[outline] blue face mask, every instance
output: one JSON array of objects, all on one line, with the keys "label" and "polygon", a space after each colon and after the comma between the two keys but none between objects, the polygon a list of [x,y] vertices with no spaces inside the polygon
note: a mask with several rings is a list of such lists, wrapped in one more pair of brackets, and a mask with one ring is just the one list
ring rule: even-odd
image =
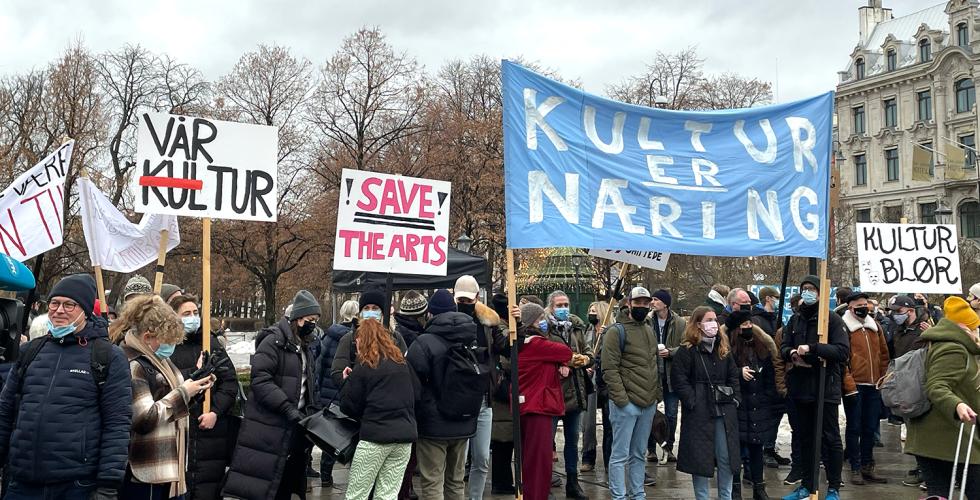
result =
[{"label": "blue face mask", "polygon": [[542,331],[540,332],[546,333],[548,330],[548,322],[546,319],[542,319],[544,320],[539,321],[537,326]]},{"label": "blue face mask", "polygon": [[63,326],[58,327],[53,324],[49,318],[47,324],[48,329],[51,334],[54,338],[62,338],[76,331],[76,327],[74,323]]},{"label": "blue face mask", "polygon": [[816,303],[818,299],[817,292],[809,290],[801,292],[801,297],[803,302],[808,305],[811,305]]},{"label": "blue face mask", "polygon": [[169,344],[161,343],[158,349],[155,351],[156,355],[162,358],[167,358],[171,357],[175,350],[175,344]]},{"label": "blue face mask", "polygon": [[382,314],[380,310],[366,310],[361,312],[361,319],[363,320],[374,319],[372,320],[382,321]]},{"label": "blue face mask", "polygon": [[200,328],[201,324],[201,320],[200,316],[186,316],[181,318],[183,325],[184,331],[189,334],[196,332]]},{"label": "blue face mask", "polygon": [[570,311],[568,307],[558,307],[554,309],[554,314],[557,319],[561,321],[568,321]]}]

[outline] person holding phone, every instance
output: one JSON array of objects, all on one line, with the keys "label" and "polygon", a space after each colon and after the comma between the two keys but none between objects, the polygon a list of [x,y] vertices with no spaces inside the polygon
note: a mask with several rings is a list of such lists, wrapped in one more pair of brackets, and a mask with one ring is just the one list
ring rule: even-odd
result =
[{"label": "person holding phone", "polygon": [[129,461],[119,499],[182,499],[187,492],[186,476],[187,432],[189,408],[198,396],[213,385],[215,378],[211,375],[195,380],[184,380],[180,371],[169,358],[184,338],[184,331],[174,311],[157,295],[141,295],[130,299],[119,318],[111,325],[110,334],[120,345],[129,362],[132,380],[132,425],[129,449]]},{"label": "person holding phone", "polygon": [[779,358],[778,350],[774,341],[761,327],[753,323],[751,312],[735,311],[729,317],[720,331],[730,338],[732,354],[739,372],[741,399],[738,407],[739,441],[743,451],[749,458],[748,467],[745,473],[751,479],[753,486],[753,500],[768,500],[763,474],[764,470],[764,445],[774,440],[778,429],[779,422],[776,404],[785,393],[778,390],[776,363]]}]

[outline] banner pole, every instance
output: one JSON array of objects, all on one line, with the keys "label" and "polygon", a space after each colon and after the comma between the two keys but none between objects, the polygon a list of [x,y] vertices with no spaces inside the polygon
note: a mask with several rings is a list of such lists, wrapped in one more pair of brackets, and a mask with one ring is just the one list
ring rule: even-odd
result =
[{"label": "banner pole", "polygon": [[[160,239],[157,263],[153,290],[154,294],[159,294],[162,288],[165,264],[166,260],[167,248],[169,240],[169,229],[164,229],[160,231]],[[167,300],[165,296],[163,300]]]},{"label": "banner pole", "polygon": [[[511,362],[511,410],[514,444],[514,469],[515,499],[523,500],[522,465],[523,465],[521,439],[519,375],[518,364],[519,349],[517,335],[518,325],[513,315],[509,314],[508,319],[509,337],[511,352],[510,358]],[[517,306],[515,270],[513,250],[508,248],[506,252],[506,270],[507,292],[509,308]]]},{"label": "banner pole", "polygon": [[[210,322],[211,312],[211,219],[207,217],[202,219],[202,286],[201,307],[202,349],[204,351],[210,352],[211,348],[211,326]],[[209,388],[205,393],[202,413],[207,413],[211,411],[211,391]],[[158,282],[162,281],[162,272],[158,276]],[[165,248],[165,239],[161,246]]]},{"label": "banner pole", "polygon": [[[814,490],[810,496],[811,500],[819,500],[819,481],[821,441],[822,436],[824,412],[824,400],[826,389],[826,360],[820,359],[818,370],[818,385],[815,426],[814,432],[815,438],[813,450],[813,465],[812,469]],[[830,285],[827,279],[827,260],[820,260],[820,279],[818,319],[818,343],[827,345],[829,325],[828,327],[830,310],[829,305]]]},{"label": "banner pole", "polygon": [[777,311],[777,330],[783,326],[783,313],[785,308],[786,296],[786,290],[791,257],[787,255],[784,259],[782,276],[780,290],[780,299]]},{"label": "banner pole", "polygon": [[106,299],[103,273],[101,264],[93,267],[96,279],[98,298],[100,302],[100,315],[105,318],[108,318],[108,309],[109,307]]},{"label": "banner pole", "polygon": [[621,291],[622,285],[625,282],[626,274],[629,268],[629,263],[623,262],[620,268],[620,272],[611,294],[609,305],[602,319],[598,326],[596,333],[596,341],[592,352],[597,352],[601,343],[601,338],[606,326],[609,325],[612,318],[612,314],[617,302],[616,296]]}]

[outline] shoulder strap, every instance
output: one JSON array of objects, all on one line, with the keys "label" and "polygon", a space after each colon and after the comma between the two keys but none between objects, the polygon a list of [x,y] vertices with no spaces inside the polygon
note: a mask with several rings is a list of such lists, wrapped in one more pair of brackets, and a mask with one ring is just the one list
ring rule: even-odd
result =
[{"label": "shoulder strap", "polygon": [[157,386],[156,377],[158,371],[149,360],[145,359],[142,354],[135,359],[145,373],[151,396],[155,398]]},{"label": "shoulder strap", "polygon": [[620,323],[616,323],[615,326],[617,330],[619,338],[619,344],[621,353],[625,350],[626,344],[626,335],[624,326]]},{"label": "shoulder strap", "polygon": [[36,357],[39,352],[50,338],[47,334],[29,342],[18,358],[15,366],[18,374],[18,378],[17,395],[21,393],[27,369],[31,363]]},{"label": "shoulder strap", "polygon": [[108,369],[110,362],[112,351],[112,347],[109,341],[103,337],[97,337],[91,340],[92,344],[91,359],[91,370],[98,390],[101,395],[101,390],[107,379],[108,375]]},{"label": "shoulder strap", "polygon": [[714,387],[713,381],[707,368],[703,358],[697,350],[696,346],[691,349],[694,351],[694,355],[700,360],[705,372],[708,379],[708,382],[711,387]]}]

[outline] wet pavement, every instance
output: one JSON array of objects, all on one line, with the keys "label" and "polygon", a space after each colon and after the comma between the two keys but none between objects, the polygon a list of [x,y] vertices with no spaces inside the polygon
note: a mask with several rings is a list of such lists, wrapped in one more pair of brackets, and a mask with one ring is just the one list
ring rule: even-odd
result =
[{"label": "wet pavement", "polygon": [[[925,495],[919,489],[901,485],[907,471],[914,468],[914,461],[911,456],[902,454],[899,428],[882,422],[881,430],[884,447],[874,450],[879,474],[889,479],[889,484],[859,486],[846,484],[840,491],[842,498],[862,498],[871,499],[886,498],[890,500],[916,500]],[[646,488],[647,498],[670,499],[693,499],[693,490],[690,476],[676,471],[672,464],[660,465],[648,462],[647,471],[652,475],[656,469],[657,486]],[[310,499],[343,499],[347,478],[347,468],[338,466],[334,472],[335,487],[328,489],[320,488],[318,479],[310,480],[313,487]],[[595,471],[580,474],[580,483],[593,500],[610,498],[608,490],[604,487],[605,473],[600,461]],[[790,470],[788,466],[777,469],[765,469],[768,496],[775,499],[789,493],[795,486],[783,485],[782,480]],[[783,455],[788,455],[790,438],[788,425],[784,417],[777,445]],[[488,483],[484,498],[507,499],[513,496],[490,495],[490,488]],[[564,488],[553,488],[552,493],[559,499],[564,498]],[[555,464],[555,471],[565,471],[561,462]],[[844,480],[847,484],[847,465],[845,463]],[[562,432],[558,432],[560,450]],[[742,498],[751,499],[751,489],[748,495]],[[716,498],[716,491],[712,491],[712,498]],[[597,432],[603,432],[600,425]],[[320,463],[317,455],[315,463]]]}]

